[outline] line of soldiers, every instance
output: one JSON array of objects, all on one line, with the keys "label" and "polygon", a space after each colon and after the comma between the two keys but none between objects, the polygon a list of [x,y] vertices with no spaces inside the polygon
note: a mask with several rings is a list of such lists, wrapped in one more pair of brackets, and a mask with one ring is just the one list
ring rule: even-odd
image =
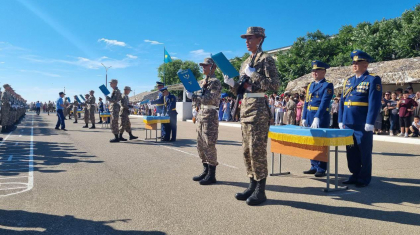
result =
[{"label": "line of soldiers", "polygon": [[22,98],[19,94],[18,95],[8,83],[3,85],[4,90],[1,94],[1,124],[2,128],[1,133],[8,133],[14,130],[16,125],[21,121],[24,117],[26,113],[26,100]]}]

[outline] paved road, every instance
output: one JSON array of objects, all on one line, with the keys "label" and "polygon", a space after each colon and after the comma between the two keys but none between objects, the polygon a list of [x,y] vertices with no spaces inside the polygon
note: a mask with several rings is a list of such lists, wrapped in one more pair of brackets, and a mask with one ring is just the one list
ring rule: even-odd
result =
[{"label": "paved road", "polygon": [[[193,123],[178,122],[178,141],[174,143],[156,144],[151,141],[136,140],[124,143],[111,144],[107,142],[112,136],[109,129],[103,129],[99,124],[96,130],[82,129],[83,123],[75,124],[66,120],[68,132],[53,130],[57,116],[41,113],[40,117],[29,113],[19,127],[0,144],[0,234],[217,234],[418,234],[420,230],[420,157],[418,145],[403,145],[396,143],[374,142],[374,177],[370,186],[365,188],[327,194],[322,191],[326,180],[305,176],[301,172],[309,167],[309,160],[284,156],[283,169],[292,172],[290,176],[272,177],[268,178],[267,195],[269,199],[263,206],[251,207],[234,199],[234,193],[245,190],[247,182],[241,151],[241,135],[239,127],[221,127],[219,133],[218,150],[220,165],[217,169],[218,185],[202,186],[190,179],[202,169],[195,147],[196,132]],[[339,157],[340,183],[348,174],[344,148],[340,148]],[[132,118],[134,133],[144,139],[145,133],[141,118]]]}]

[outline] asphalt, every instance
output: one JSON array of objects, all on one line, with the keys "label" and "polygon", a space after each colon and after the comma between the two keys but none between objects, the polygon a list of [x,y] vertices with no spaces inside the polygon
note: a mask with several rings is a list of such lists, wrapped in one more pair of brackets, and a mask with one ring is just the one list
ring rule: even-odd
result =
[{"label": "asphalt", "polygon": [[[66,121],[67,132],[54,129],[57,116],[43,113],[39,116],[29,113],[19,126],[10,135],[2,134],[6,140],[0,143],[0,234],[310,234],[419,234],[420,228],[420,154],[418,145],[375,141],[373,149],[373,180],[368,187],[328,193],[323,191],[326,185],[326,179],[303,175],[302,171],[309,169],[309,160],[283,155],[282,171],[291,171],[290,175],[268,177],[267,183],[267,202],[261,206],[251,207],[233,197],[235,193],[243,191],[248,185],[242,155],[240,128],[223,126],[219,127],[217,185],[202,186],[192,180],[193,176],[201,172],[202,168],[196,149],[196,133],[194,123],[178,122],[178,141],[171,143],[155,143],[151,140],[142,140],[145,136],[144,125],[141,118],[132,118],[133,133],[140,139],[121,143],[108,143],[112,132],[98,124],[95,130],[83,129],[83,123],[73,124],[71,119]],[[346,162],[345,148],[340,147],[338,164],[339,182],[345,180],[349,173]],[[267,154],[269,165],[271,171],[271,153]],[[275,162],[275,171],[279,163]]]}]

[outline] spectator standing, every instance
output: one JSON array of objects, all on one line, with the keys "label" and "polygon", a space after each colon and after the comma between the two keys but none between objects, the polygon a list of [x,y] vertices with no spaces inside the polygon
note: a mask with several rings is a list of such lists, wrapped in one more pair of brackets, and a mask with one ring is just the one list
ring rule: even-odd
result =
[{"label": "spectator standing", "polygon": [[384,102],[382,102],[382,111],[381,109],[382,117],[382,128],[381,126],[382,131],[388,134],[390,129],[390,111],[388,108],[388,104],[391,100],[391,93],[392,92],[388,91],[385,93]]},{"label": "spectator standing", "polygon": [[229,99],[226,99],[224,103],[223,108],[224,113],[223,114],[223,118],[221,118],[225,121],[230,121],[230,105],[231,105],[229,101]]},{"label": "spectator standing", "polygon": [[412,86],[408,86],[407,89],[409,95],[407,96],[411,99],[414,99],[416,95],[413,91],[413,90]]},{"label": "spectator standing", "polygon": [[335,97],[331,106],[332,125],[331,128],[337,129],[339,128],[338,119],[338,114],[339,102],[339,98],[337,97]]},{"label": "spectator standing", "polygon": [[399,124],[399,114],[397,106],[398,101],[397,99],[397,95],[394,91],[391,95],[391,98],[387,104],[388,109],[389,113],[390,129],[390,131],[389,132],[391,136],[393,136],[395,131],[398,130]]},{"label": "spectator standing", "polygon": [[292,97],[290,95],[285,98],[288,99],[286,104],[287,114],[287,124],[290,125],[295,125],[296,119],[296,104]]},{"label": "spectator standing", "polygon": [[296,106],[296,125],[300,125],[301,123],[302,111],[304,104],[304,96],[300,96],[299,99],[299,101]]},{"label": "spectator standing", "polygon": [[409,97],[409,93],[408,91],[404,91],[403,97],[404,98],[399,100],[397,104],[397,108],[399,108],[399,117],[401,132],[398,136],[401,136],[408,137],[408,132],[410,125],[411,127],[411,123],[410,121],[412,112],[414,108],[418,106],[417,102],[410,98]]},{"label": "spectator standing", "polygon": [[224,106],[225,108],[225,100],[224,98],[220,100],[219,107],[218,120],[221,121],[223,120],[223,117],[225,109]]}]

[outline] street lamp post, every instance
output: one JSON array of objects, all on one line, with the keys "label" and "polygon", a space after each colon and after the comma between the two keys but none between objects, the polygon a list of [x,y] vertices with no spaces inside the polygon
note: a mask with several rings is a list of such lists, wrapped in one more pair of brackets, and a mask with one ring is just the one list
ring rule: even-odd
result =
[{"label": "street lamp post", "polygon": [[112,66],[107,67],[102,63],[101,63],[106,70],[106,88],[108,83],[107,82],[107,73],[108,69],[112,67]]}]

